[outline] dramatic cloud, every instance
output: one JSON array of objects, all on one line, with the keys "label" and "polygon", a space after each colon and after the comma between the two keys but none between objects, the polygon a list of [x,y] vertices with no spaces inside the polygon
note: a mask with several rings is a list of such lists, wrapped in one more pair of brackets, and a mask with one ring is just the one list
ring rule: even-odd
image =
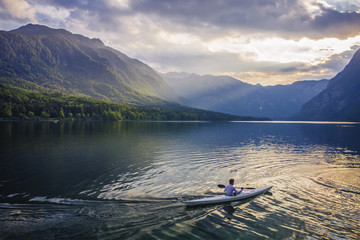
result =
[{"label": "dramatic cloud", "polygon": [[197,0],[104,0],[100,1],[76,0],[0,0],[0,28],[7,30],[16,28],[31,21],[57,28],[62,28],[91,37],[99,38],[106,44],[123,52],[131,57],[138,58],[161,72],[174,71],[183,71],[201,74],[227,74],[252,83],[270,84],[285,83],[305,79],[318,79],[331,77],[344,67],[354,52],[353,46],[360,45],[360,2],[356,0]]},{"label": "dramatic cloud", "polygon": [[130,7],[134,12],[150,15],[159,19],[164,19],[178,25],[199,29],[203,31],[212,31],[216,30],[254,33],[255,32],[275,33],[279,35],[301,37],[305,35],[309,38],[334,37],[339,37],[343,38],[357,35],[359,33],[360,17],[360,13],[355,11],[338,11],[333,9],[327,8],[324,4],[305,1],[287,0],[229,0],[225,1],[213,0],[174,0],[170,1],[166,0],[132,0]]},{"label": "dramatic cloud", "polygon": [[8,16],[8,17],[12,18],[19,19],[36,22],[35,15],[35,10],[32,8],[30,6],[25,0],[1,0],[0,2],[1,12],[3,13],[7,12]]}]

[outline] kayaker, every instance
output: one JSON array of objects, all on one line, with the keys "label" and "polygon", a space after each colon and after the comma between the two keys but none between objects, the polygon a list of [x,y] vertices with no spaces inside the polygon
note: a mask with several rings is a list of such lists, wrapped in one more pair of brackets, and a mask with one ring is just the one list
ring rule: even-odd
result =
[{"label": "kayaker", "polygon": [[235,187],[233,186],[234,182],[234,179],[230,179],[229,181],[229,185],[226,186],[224,192],[225,190],[225,195],[230,196],[235,196],[239,194],[243,191],[243,189],[242,187],[240,191],[237,191]]}]

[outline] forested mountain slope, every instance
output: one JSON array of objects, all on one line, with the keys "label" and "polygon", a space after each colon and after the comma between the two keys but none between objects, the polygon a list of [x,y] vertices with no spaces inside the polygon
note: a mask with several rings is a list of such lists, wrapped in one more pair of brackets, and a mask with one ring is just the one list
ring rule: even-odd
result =
[{"label": "forested mountain slope", "polygon": [[143,105],[156,103],[161,99],[172,100],[175,95],[173,91],[155,71],[145,64],[105,45],[98,39],[90,39],[81,35],[71,33],[62,29],[52,29],[45,26],[29,24],[12,31],[0,31],[0,72],[1,82],[18,87],[31,88],[37,86],[45,90],[109,100],[121,103],[127,103]]}]

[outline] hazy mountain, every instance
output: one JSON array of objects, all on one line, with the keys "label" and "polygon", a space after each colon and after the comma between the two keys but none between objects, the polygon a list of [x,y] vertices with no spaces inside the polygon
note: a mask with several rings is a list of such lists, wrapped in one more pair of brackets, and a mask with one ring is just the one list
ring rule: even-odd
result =
[{"label": "hazy mountain", "polygon": [[290,85],[265,86],[248,84],[231,77],[225,76],[209,76],[211,75],[200,76],[195,74],[181,73],[168,73],[162,75],[168,84],[179,94],[187,98],[185,103],[193,107],[239,115],[243,115],[261,117],[269,117],[275,119],[284,119],[296,113],[300,110],[302,105],[323,90],[328,85],[328,80],[314,81],[304,81],[296,82]]},{"label": "hazy mountain", "polygon": [[144,104],[162,101],[158,98],[169,100],[176,99],[176,94],[156,72],[145,64],[103,44],[99,39],[90,39],[81,35],[71,33],[62,29],[52,29],[45,26],[29,24],[12,31],[0,31],[0,82],[11,85],[24,88],[33,88],[51,91],[58,91],[64,93],[109,100],[124,103]]},{"label": "hazy mountain", "polygon": [[350,62],[341,72],[331,79],[326,89],[313,98],[303,106],[300,112],[293,117],[293,119],[300,120],[322,120],[345,121],[360,121],[360,48],[354,55]]}]

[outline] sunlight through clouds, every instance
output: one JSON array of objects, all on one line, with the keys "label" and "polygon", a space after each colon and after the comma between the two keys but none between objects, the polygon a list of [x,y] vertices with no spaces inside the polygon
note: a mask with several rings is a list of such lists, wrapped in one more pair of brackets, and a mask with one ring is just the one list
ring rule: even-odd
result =
[{"label": "sunlight through clouds", "polygon": [[159,36],[165,40],[175,44],[188,45],[195,42],[199,42],[200,39],[197,37],[193,35],[185,33],[171,33],[163,31],[162,30],[159,34]]},{"label": "sunlight through clouds", "polygon": [[212,41],[207,44],[208,49],[214,53],[225,51],[238,54],[242,56],[242,58],[248,59],[254,61],[267,61],[284,63],[297,62],[309,63],[314,65],[325,62],[330,55],[338,54],[351,49],[352,46],[360,44],[360,36],[355,37],[342,40],[334,38],[327,38],[316,40],[305,38],[298,40],[286,39],[277,37],[271,38],[252,38],[248,39],[244,38],[229,38],[229,37]]},{"label": "sunlight through clouds", "polygon": [[129,8],[129,0],[113,0],[115,1],[111,1],[109,2],[111,6],[112,3],[114,7],[118,7],[118,6],[122,8],[127,8],[125,9]]},{"label": "sunlight through clouds", "polygon": [[36,10],[36,14],[41,17],[38,18],[45,18],[49,19],[49,18],[53,21],[63,21],[67,18],[70,17],[71,11],[71,10],[63,8],[57,8],[53,6],[38,5],[34,5],[34,9]]},{"label": "sunlight through clouds", "polygon": [[314,80],[331,77],[344,67],[360,44],[360,0],[268,0],[264,1],[230,0],[225,1],[217,0],[101,0],[97,1],[81,0],[76,1],[62,0],[0,0],[0,26],[2,30],[11,30],[32,22],[55,28],[63,28],[71,32],[81,34],[91,38],[100,38],[105,44],[118,50],[149,65],[158,71],[163,72],[174,70],[199,74],[226,74],[246,82],[266,84],[289,83],[299,80]]}]

